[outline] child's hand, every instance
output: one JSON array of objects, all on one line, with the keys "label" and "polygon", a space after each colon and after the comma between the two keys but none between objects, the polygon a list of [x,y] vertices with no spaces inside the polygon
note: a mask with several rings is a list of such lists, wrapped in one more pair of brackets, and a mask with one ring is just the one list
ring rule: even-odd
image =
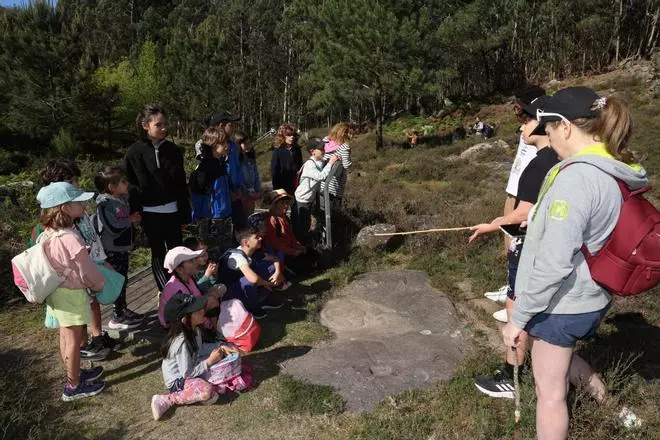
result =
[{"label": "child's hand", "polygon": [[213,365],[224,358],[225,354],[225,351],[224,351],[222,346],[213,350],[210,354],[206,361],[207,367],[209,367]]},{"label": "child's hand", "polygon": [[282,285],[285,281],[284,276],[280,273],[276,271],[275,273],[270,276],[269,280],[273,285],[278,286]]},{"label": "child's hand", "polygon": [[223,345],[220,347],[223,352],[228,356],[234,353],[240,354],[240,350],[235,346],[234,345],[226,344],[227,345]]},{"label": "child's hand", "polygon": [[140,212],[134,212],[134,213],[130,215],[130,221],[133,223],[141,223],[141,216]]},{"label": "child's hand", "polygon": [[213,276],[215,276],[217,269],[217,264],[212,262],[210,262],[207,267],[205,271],[204,275],[206,278],[210,278]]},{"label": "child's hand", "polygon": [[334,155],[329,159],[329,163],[332,164],[334,164],[336,162],[340,159],[338,155]]}]

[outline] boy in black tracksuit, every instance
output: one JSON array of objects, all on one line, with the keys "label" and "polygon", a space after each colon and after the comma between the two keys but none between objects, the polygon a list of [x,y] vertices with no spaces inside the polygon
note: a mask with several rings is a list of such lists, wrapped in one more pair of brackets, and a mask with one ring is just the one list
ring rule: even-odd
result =
[{"label": "boy in black tracksuit", "polygon": [[182,225],[190,223],[190,198],[184,169],[183,152],[173,143],[164,139],[155,141],[145,135],[143,139],[130,146],[123,160],[129,185],[131,213],[140,212],[142,216],[141,223],[147,236],[152,255],[152,271],[160,291],[169,279],[162,266],[167,249],[182,245]]}]

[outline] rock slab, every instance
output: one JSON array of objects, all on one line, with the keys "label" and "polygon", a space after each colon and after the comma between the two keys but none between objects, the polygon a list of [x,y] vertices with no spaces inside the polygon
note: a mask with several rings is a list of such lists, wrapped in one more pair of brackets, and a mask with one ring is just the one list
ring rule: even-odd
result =
[{"label": "rock slab", "polygon": [[451,379],[458,365],[470,349],[466,330],[457,317],[454,306],[444,294],[432,288],[425,272],[398,270],[364,274],[347,286],[332,300],[327,303],[321,313],[321,322],[334,332],[336,338],[316,346],[305,356],[290,360],[283,365],[285,372],[297,378],[335,387],[347,403],[347,408],[352,411],[370,411],[387,396],[411,389],[428,388],[438,381]]}]

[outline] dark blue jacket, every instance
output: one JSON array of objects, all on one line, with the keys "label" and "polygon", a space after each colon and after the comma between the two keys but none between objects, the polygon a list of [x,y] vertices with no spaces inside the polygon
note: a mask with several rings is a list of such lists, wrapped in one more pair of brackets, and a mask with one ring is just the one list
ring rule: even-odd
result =
[{"label": "dark blue jacket", "polygon": [[189,180],[189,186],[192,198],[193,211],[192,216],[194,221],[203,218],[219,219],[228,217],[232,215],[231,202],[231,195],[229,177],[227,174],[226,164],[224,160],[211,156],[203,158],[197,167],[191,174]]}]

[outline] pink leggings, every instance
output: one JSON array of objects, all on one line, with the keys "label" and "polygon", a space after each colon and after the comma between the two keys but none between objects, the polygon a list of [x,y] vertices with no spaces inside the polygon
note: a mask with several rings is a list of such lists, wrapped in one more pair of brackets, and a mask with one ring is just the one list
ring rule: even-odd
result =
[{"label": "pink leggings", "polygon": [[212,398],[217,394],[223,394],[228,390],[240,392],[252,386],[251,368],[247,366],[242,366],[242,374],[222,384],[214,385],[201,378],[189,378],[185,379],[183,390],[169,393],[168,398],[171,404],[176,405],[187,405],[206,401]]},{"label": "pink leggings", "polygon": [[216,393],[215,386],[200,378],[187,378],[184,383],[184,390],[169,393],[168,398],[173,405],[186,405],[206,401],[212,398]]}]

